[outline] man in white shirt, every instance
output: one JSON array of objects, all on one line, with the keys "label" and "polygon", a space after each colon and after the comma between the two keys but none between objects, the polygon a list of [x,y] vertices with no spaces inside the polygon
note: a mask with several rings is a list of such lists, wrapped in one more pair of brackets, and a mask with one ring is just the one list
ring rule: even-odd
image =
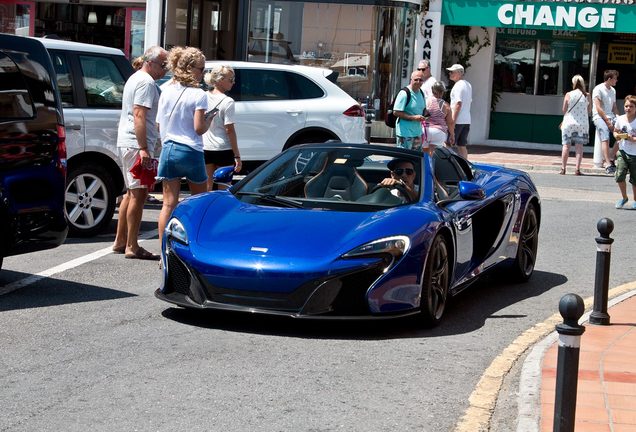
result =
[{"label": "man in white shirt", "polygon": [[426,98],[430,98],[432,95],[432,87],[435,82],[437,82],[436,78],[432,76],[430,64],[429,60],[423,59],[418,63],[417,71],[422,72],[424,81],[421,88]]},{"label": "man in white shirt", "polygon": [[163,77],[167,69],[167,51],[160,47],[154,46],[147,49],[141,58],[142,62],[140,69],[131,76],[125,84],[122,101],[122,109],[119,123],[117,143],[127,190],[120,204],[116,236],[113,246],[113,252],[125,254],[126,258],[150,260],[158,260],[159,256],[144,249],[138,243],[138,238],[144,206],[148,193],[148,186],[143,184],[141,180],[133,177],[130,170],[139,158],[145,166],[151,162],[158,135],[156,119],[160,91],[155,81]]},{"label": "man in white shirt", "polygon": [[457,63],[446,69],[448,70],[450,79],[455,82],[450,95],[451,101],[450,105],[453,122],[455,126],[455,146],[457,146],[457,153],[466,159],[468,155],[467,147],[468,143],[468,134],[470,129],[471,119],[470,111],[472,100],[472,86],[464,78],[464,68]]},{"label": "man in white shirt", "polygon": [[616,144],[611,152],[609,146],[610,135],[614,130],[614,121],[619,113],[616,104],[616,92],[614,88],[618,80],[619,72],[615,70],[606,70],[604,73],[604,82],[598,85],[593,89],[592,96],[593,101],[592,114],[592,118],[601,142],[603,157],[607,163],[606,170],[606,174],[614,174],[616,170],[614,161],[618,147]]}]

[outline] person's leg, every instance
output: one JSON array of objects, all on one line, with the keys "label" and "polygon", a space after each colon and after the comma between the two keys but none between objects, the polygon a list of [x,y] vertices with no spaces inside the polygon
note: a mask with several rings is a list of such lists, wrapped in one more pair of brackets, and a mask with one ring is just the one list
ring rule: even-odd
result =
[{"label": "person's leg", "polygon": [[627,203],[628,199],[626,189],[626,180],[628,169],[627,161],[623,159],[622,155],[619,154],[617,161],[617,165],[615,175],[615,180],[618,186],[619,190],[621,194],[621,198],[616,203],[615,208],[621,208]]},{"label": "person's leg", "polygon": [[127,190],[122,199],[119,205],[118,212],[118,219],[116,231],[116,236],[112,248],[114,252],[119,253],[124,253],[127,243],[127,236],[128,232],[127,221],[127,215],[129,200],[129,195],[130,191]]},{"label": "person's leg", "polygon": [[468,155],[467,146],[467,140],[469,125],[465,124],[459,124],[455,126],[455,140],[456,150],[459,155],[466,159],[467,159]]},{"label": "person's leg", "polygon": [[562,157],[562,165],[561,169],[560,174],[564,175],[566,173],[567,161],[569,157],[570,147],[570,145],[566,143],[563,143],[562,148],[561,159]]},{"label": "person's leg", "polygon": [[148,194],[148,188],[139,187],[141,188],[129,189],[129,199],[127,215],[127,224],[128,230],[127,235],[126,254],[137,254],[140,247],[138,243],[138,239],[141,222],[143,214],[144,205]]},{"label": "person's leg", "polygon": [[[163,205],[159,216],[158,223],[159,244],[162,245],[162,241],[163,233],[172,212],[178,203],[181,182],[179,178],[176,179],[168,180],[163,180],[162,184],[163,192]],[[208,185],[204,182],[202,187],[205,189]]]},{"label": "person's leg", "polygon": [[577,175],[581,175],[581,171],[580,170],[582,161],[583,153],[583,144],[575,144],[576,164],[576,168],[575,174]]},{"label": "person's leg", "polygon": [[[193,195],[203,193],[207,191],[208,191],[206,183],[193,183],[195,182],[188,181],[189,188],[192,196]],[[219,186],[219,190],[221,185],[216,185]]]},{"label": "person's leg", "polygon": [[206,173],[208,177],[207,184],[207,190],[211,192],[214,188],[213,174],[214,172],[218,167],[214,164],[206,163],[205,168],[206,166]]}]

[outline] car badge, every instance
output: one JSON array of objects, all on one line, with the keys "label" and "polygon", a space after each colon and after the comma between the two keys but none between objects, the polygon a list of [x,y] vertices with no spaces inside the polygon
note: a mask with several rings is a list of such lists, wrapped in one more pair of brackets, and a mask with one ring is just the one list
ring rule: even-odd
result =
[{"label": "car badge", "polygon": [[268,252],[268,248],[260,247],[251,247],[251,251],[266,253]]}]

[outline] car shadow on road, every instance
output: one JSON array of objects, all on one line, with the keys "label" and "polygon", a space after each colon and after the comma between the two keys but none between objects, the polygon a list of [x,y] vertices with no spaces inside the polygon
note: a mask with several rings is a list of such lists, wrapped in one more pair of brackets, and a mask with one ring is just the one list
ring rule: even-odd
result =
[{"label": "car shadow on road", "polygon": [[[445,336],[471,332],[483,326],[485,321],[510,305],[525,299],[538,296],[554,287],[567,283],[567,278],[563,275],[547,272],[535,271],[531,280],[523,284],[512,284],[494,275],[486,276],[452,300],[441,324],[434,328],[424,328],[416,316],[392,319],[346,320],[303,319],[275,316],[207,310],[196,310],[176,308],[168,308],[161,313],[164,317],[186,325],[218,330],[278,336],[320,339],[373,340]],[[507,314],[506,318],[516,318]]]},{"label": "car shadow on road", "polygon": [[14,271],[4,270],[0,274],[0,293],[7,293],[0,296],[0,312],[15,310],[55,306],[67,304],[110,300],[137,296],[135,294],[103,287],[53,278],[44,278],[26,286],[12,285],[12,283],[21,283],[34,275]]}]

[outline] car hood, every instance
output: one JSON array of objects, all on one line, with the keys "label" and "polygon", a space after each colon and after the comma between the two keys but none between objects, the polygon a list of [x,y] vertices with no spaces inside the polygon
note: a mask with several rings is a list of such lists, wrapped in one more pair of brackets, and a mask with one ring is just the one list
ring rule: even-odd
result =
[{"label": "car hood", "polygon": [[196,249],[207,254],[221,254],[226,257],[265,256],[291,259],[295,261],[304,259],[319,260],[332,260],[354,248],[369,241],[393,235],[408,235],[414,227],[409,224],[397,224],[395,220],[408,220],[412,205],[380,211],[358,212],[344,212],[331,210],[283,208],[242,203],[229,193],[216,199],[202,217],[196,237]]}]

